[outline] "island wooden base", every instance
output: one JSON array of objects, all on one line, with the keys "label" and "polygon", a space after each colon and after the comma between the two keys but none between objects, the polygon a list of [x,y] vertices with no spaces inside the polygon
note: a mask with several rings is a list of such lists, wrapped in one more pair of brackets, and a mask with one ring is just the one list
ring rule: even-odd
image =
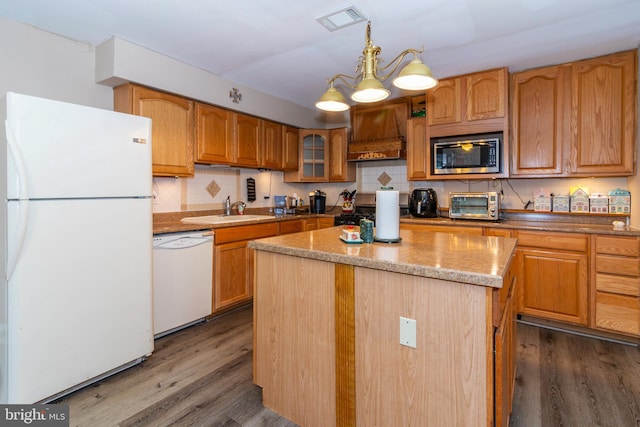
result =
[{"label": "island wooden base", "polygon": [[[494,425],[494,309],[498,303],[498,289],[333,263],[258,250],[255,257],[254,348],[254,382],[263,388],[263,405],[302,426],[360,426],[383,425],[424,426]],[[400,344],[400,316],[416,320],[416,349]]]}]

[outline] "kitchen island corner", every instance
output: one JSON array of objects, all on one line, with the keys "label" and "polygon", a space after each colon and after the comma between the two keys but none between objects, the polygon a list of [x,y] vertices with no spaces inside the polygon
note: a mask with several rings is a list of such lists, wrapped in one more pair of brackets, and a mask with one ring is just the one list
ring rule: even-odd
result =
[{"label": "kitchen island corner", "polygon": [[[404,425],[492,425],[508,419],[513,378],[513,337],[514,327],[512,306],[515,278],[511,267],[516,245],[516,239],[401,230],[402,243],[346,244],[339,239],[339,227],[251,241],[249,245],[255,251],[254,306],[254,382],[263,388],[263,405],[303,426]],[[415,320],[415,348],[400,344],[400,317]]]}]

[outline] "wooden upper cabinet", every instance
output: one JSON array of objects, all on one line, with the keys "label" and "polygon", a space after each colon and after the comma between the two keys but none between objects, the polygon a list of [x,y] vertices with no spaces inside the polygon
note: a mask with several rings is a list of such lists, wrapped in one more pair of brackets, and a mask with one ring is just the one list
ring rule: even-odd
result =
[{"label": "wooden upper cabinet", "polygon": [[565,112],[568,100],[567,91],[569,87],[570,67],[554,66],[512,74],[512,123],[511,127],[512,139],[511,176],[546,176],[563,174],[563,140],[568,139],[568,118]]},{"label": "wooden upper cabinet", "polygon": [[131,84],[125,84],[114,88],[114,110],[120,112],[152,118],[152,146],[153,176],[192,176],[194,172],[194,158],[193,154],[194,138],[194,105],[193,101],[177,96]]},{"label": "wooden upper cabinet", "polygon": [[298,140],[299,136],[299,132],[298,128],[282,125],[283,153],[283,169],[297,171],[298,168],[299,144]]},{"label": "wooden upper cabinet", "polygon": [[461,77],[440,80],[435,88],[429,90],[427,98],[428,105],[427,112],[428,123],[430,126],[434,125],[452,123],[459,123],[462,119],[462,114]]},{"label": "wooden upper cabinet", "polygon": [[237,166],[253,167],[257,168],[260,167],[261,147],[260,141],[261,135],[260,119],[255,117],[236,113],[234,113],[234,145],[235,149],[234,162]]},{"label": "wooden upper cabinet", "polygon": [[231,112],[222,108],[212,106],[206,104],[196,103],[196,156],[195,161],[200,163],[233,164],[233,118]]},{"label": "wooden upper cabinet", "polygon": [[348,139],[348,129],[345,128],[330,129],[329,146],[329,181],[337,182],[346,181],[355,181],[356,179],[355,175],[356,165],[352,162],[348,162],[346,158]]},{"label": "wooden upper cabinet", "polygon": [[[199,163],[220,164],[227,164],[252,167],[262,167],[272,169],[283,169],[283,132],[281,124],[244,115],[235,113],[226,109],[206,104],[196,103],[196,154],[195,161]],[[297,139],[295,147],[297,156]],[[297,169],[297,157],[295,165]]]},{"label": "wooden upper cabinet", "polygon": [[339,128],[335,129],[299,129],[299,166],[298,170],[285,171],[284,182],[340,182],[355,181],[355,163],[346,161],[346,154],[348,139],[348,128]]},{"label": "wooden upper cabinet", "polygon": [[634,173],[635,136],[637,103],[636,99],[637,87],[637,67],[636,50],[624,52],[573,63],[572,68],[571,126],[574,130],[571,141],[571,171],[581,175],[630,175]]},{"label": "wooden upper cabinet", "polygon": [[285,171],[284,178],[284,182],[328,182],[328,147],[328,143],[330,136],[329,130],[323,129],[300,129],[299,134],[299,169],[295,171]]},{"label": "wooden upper cabinet", "polygon": [[512,77],[512,143],[511,176],[541,177],[627,176],[635,174],[635,137],[637,118],[637,52],[634,50],[576,62],[515,73]]},{"label": "wooden upper cabinet", "polygon": [[504,117],[506,106],[506,89],[507,71],[503,67],[502,69],[494,70],[473,74],[466,76],[466,89],[467,93],[466,102],[466,121],[472,121]]},{"label": "wooden upper cabinet", "polygon": [[408,180],[426,180],[428,175],[429,143],[429,137],[426,117],[416,117],[408,120],[407,125],[407,141],[406,145],[407,155],[407,176]]},{"label": "wooden upper cabinet", "polygon": [[435,137],[461,135],[502,131],[508,130],[508,107],[507,103],[508,73],[506,68],[499,68],[440,80],[436,88],[427,91],[427,118],[430,129],[430,136]]},{"label": "wooden upper cabinet", "polygon": [[262,120],[261,148],[262,152],[261,161],[261,166],[265,168],[276,169],[283,169],[283,139],[282,124],[277,123],[266,120]]}]

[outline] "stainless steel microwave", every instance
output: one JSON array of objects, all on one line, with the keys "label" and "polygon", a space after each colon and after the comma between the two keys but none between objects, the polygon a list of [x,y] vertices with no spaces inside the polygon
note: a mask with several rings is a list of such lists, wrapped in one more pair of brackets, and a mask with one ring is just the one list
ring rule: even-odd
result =
[{"label": "stainless steel microwave", "polygon": [[494,134],[477,135],[462,137],[435,138],[431,140],[433,165],[432,173],[436,175],[457,174],[481,174],[500,173],[502,169],[502,133],[492,133]]},{"label": "stainless steel microwave", "polygon": [[500,219],[500,199],[497,192],[472,192],[466,193],[463,192],[459,193],[449,193],[449,217],[455,219],[472,219],[496,221]]}]

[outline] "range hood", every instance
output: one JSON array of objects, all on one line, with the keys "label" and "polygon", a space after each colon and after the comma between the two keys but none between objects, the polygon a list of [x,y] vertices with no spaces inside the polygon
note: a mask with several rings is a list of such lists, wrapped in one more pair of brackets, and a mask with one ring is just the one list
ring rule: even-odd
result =
[{"label": "range hood", "polygon": [[406,159],[406,127],[408,112],[408,102],[404,99],[384,103],[379,103],[374,106],[362,107],[358,106],[353,108],[351,119],[352,128],[351,137],[347,150],[347,161],[364,161],[398,159]]}]

